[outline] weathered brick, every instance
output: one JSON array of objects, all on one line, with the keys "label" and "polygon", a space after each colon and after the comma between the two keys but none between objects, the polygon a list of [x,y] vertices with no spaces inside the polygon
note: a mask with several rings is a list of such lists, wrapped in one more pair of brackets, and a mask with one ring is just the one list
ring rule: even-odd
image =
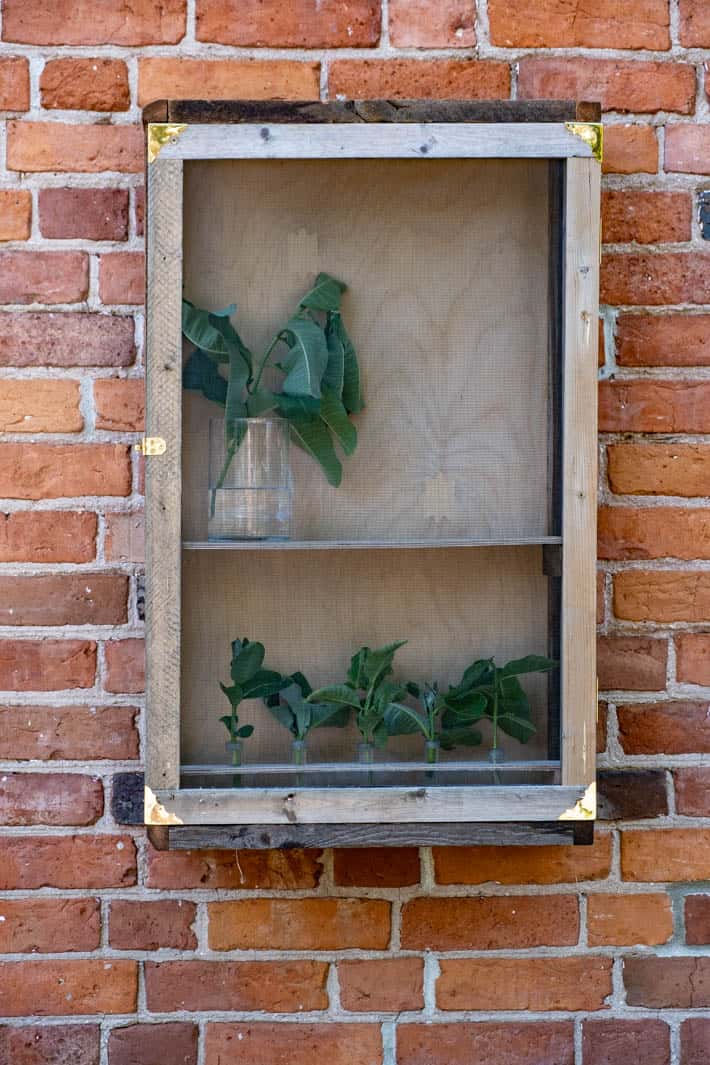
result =
[{"label": "weathered brick", "polygon": [[141,563],[145,561],[144,538],[144,513],[120,512],[106,514],[105,556],[108,561]]},{"label": "weathered brick", "polygon": [[133,1012],[136,1007],[138,968],[136,961],[95,959],[69,960],[0,962],[0,1013],[7,1017],[23,1016],[35,1014],[41,1016],[89,1014],[119,1014]]},{"label": "weathered brick", "polygon": [[589,894],[587,902],[588,942],[591,947],[606,946],[660,945],[668,941],[673,935],[673,918],[670,898],[665,893],[631,895]]},{"label": "weathered brick", "polygon": [[61,379],[5,379],[0,397],[0,432],[13,433],[27,433],[46,432],[69,433],[81,431],[85,422],[79,408],[80,395],[78,382]]},{"label": "weathered brick", "polygon": [[641,637],[633,637],[601,636],[597,642],[597,671],[600,690],[639,690],[644,691],[663,690],[666,685],[666,669],[668,645],[666,640]]},{"label": "weathered brick", "polygon": [[345,887],[398,887],[411,886],[419,883],[420,877],[419,851],[415,848],[351,848],[333,849],[333,872],[335,885]]},{"label": "weathered brick", "polygon": [[650,192],[634,190],[616,190],[605,190],[602,194],[602,238],[605,243],[625,243],[652,244],[687,241],[691,239],[692,201],[688,192]]},{"label": "weathered brick", "polygon": [[[29,312],[0,312],[0,366],[40,366],[44,367],[99,366],[129,366],[135,360],[134,323],[132,317],[76,312],[35,313]],[[56,190],[41,190],[40,198],[44,192]]]},{"label": "weathered brick", "polygon": [[6,56],[0,59],[0,111],[26,111],[30,105],[30,90],[29,67],[27,58]]},{"label": "weathered brick", "polygon": [[80,898],[64,899],[31,898],[5,899],[0,903],[0,953],[42,953],[88,951],[98,948],[100,941],[100,900],[93,898]]},{"label": "weathered brick", "polygon": [[99,778],[67,773],[26,773],[4,773],[0,778],[0,824],[16,826],[37,825],[60,825],[83,826],[95,823],[102,816],[104,805],[102,785]]},{"label": "weathered brick", "polygon": [[51,188],[39,190],[39,205],[40,229],[44,237],[52,239],[75,239],[125,241],[128,236],[128,208],[129,200],[128,189],[93,189]]},{"label": "weathered brick", "polygon": [[663,754],[710,753],[710,719],[707,702],[672,701],[655,704],[632,704],[618,706],[619,738],[625,752],[631,754]]},{"label": "weathered brick", "polygon": [[710,1045],[710,1018],[704,1017],[693,1017],[682,1021],[680,1028],[681,1042],[681,1052],[680,1065],[707,1065],[707,1052]]},{"label": "weathered brick", "polygon": [[710,957],[640,957],[628,956],[624,959],[623,970],[627,1004],[633,1006],[644,1006],[652,1008],[707,1008],[710,1004]]},{"label": "weathered brick", "polygon": [[643,1060],[646,1065],[670,1065],[670,1029],[664,1021],[644,1016],[643,1020],[614,1019],[584,1020],[583,1025],[583,1065],[625,1065],[631,1060]]},{"label": "weathered brick", "polygon": [[199,961],[147,962],[145,966],[146,990],[148,1009],[155,1012],[169,1012],[177,1010],[265,1010],[276,1013],[323,1009],[329,1004],[326,986],[329,964],[306,960],[257,962],[249,961]]},{"label": "weathered brick", "polygon": [[658,169],[658,145],[654,128],[646,125],[632,124],[606,126],[604,133],[604,154],[602,168],[604,173],[630,174],[635,173],[656,173]]},{"label": "weathered brick", "polygon": [[133,886],[136,882],[136,854],[134,842],[129,836],[97,835],[71,836],[6,836],[0,840],[0,890],[34,890],[44,887],[53,887],[65,889],[94,889]]},{"label": "weathered brick", "polygon": [[696,253],[662,252],[657,254],[643,253],[611,253],[603,256],[600,279],[600,298],[602,302],[614,305],[633,305],[650,306],[681,303],[700,304],[710,302],[710,253]]},{"label": "weathered brick", "polygon": [[123,640],[108,641],[104,646],[105,653],[106,671],[104,687],[107,692],[127,693],[131,694],[143,692],[145,688],[145,648],[143,639],[131,638]]},{"label": "weathered brick", "polygon": [[668,810],[664,770],[660,769],[600,769],[597,774],[598,784],[598,808],[597,815],[600,821],[648,819],[667,814]]},{"label": "weathered brick", "polygon": [[493,1062],[497,1065],[572,1065],[575,1060],[573,1026],[571,1022],[475,1023],[456,1022],[447,1024],[402,1024],[397,1027],[397,1065],[470,1065],[474,1062]]},{"label": "weathered brick", "polygon": [[99,289],[101,301],[105,304],[143,304],[145,296],[145,264],[143,252],[118,252],[101,255],[99,262]]},{"label": "weathered brick", "polygon": [[40,86],[42,106],[47,109],[83,110],[104,112],[125,111],[130,105],[130,96],[127,67],[123,60],[102,58],[61,58],[47,61],[41,75]]},{"label": "weathered brick", "polygon": [[574,945],[577,941],[579,928],[578,903],[574,895],[452,898],[416,898],[403,906],[401,942],[405,949],[464,950],[527,949],[544,945]]},{"label": "weathered brick", "polygon": [[193,950],[197,944],[196,936],[191,927],[196,915],[195,903],[184,900],[164,900],[153,902],[143,901],[113,900],[110,911],[109,942],[114,949],[155,951],[161,948],[172,948],[182,950]]},{"label": "weathered brick", "polygon": [[209,930],[209,945],[212,950],[271,949],[276,942],[281,949],[296,950],[371,949],[386,949],[390,938],[390,903],[384,900],[311,898],[299,899],[265,898],[208,904]]},{"label": "weathered brick", "polygon": [[710,768],[702,767],[689,767],[676,770],[673,774],[676,798],[676,807],[679,814],[691,816],[710,816]]},{"label": "weathered brick", "polygon": [[651,494],[689,497],[710,495],[710,447],[700,445],[644,443],[613,445],[607,449],[609,482],[614,493],[647,495]]},{"label": "weathered brick", "polygon": [[638,508],[632,507],[603,507],[598,514],[599,558],[622,560],[634,559],[677,558],[689,560],[710,558],[710,509],[671,507]]},{"label": "weathered brick", "polygon": [[621,864],[623,880],[643,882],[689,881],[710,879],[710,830],[699,828],[674,828],[649,830],[629,830],[621,834]]},{"label": "weathered brick", "polygon": [[590,7],[572,6],[564,0],[540,0],[534,5],[516,5],[507,0],[489,0],[488,9],[491,43],[503,47],[573,47],[664,50],[670,47],[668,6],[663,0],[641,0],[631,7],[618,5],[614,0],[605,0]]},{"label": "weathered brick", "polygon": [[4,1060],[10,1065],[84,1065],[99,1065],[100,1051],[100,1029],[98,1025],[82,1024],[52,1024],[42,1023],[38,1025],[24,1025],[16,1027],[0,1027],[0,1056],[4,1053]]},{"label": "weathered brick", "polygon": [[144,153],[142,129],[133,125],[72,124],[59,122],[8,121],[7,168],[12,171],[31,172],[90,172],[113,171],[129,173],[140,172],[143,168]]},{"label": "weathered brick", "polygon": [[397,48],[429,48],[472,47],[476,45],[475,16],[474,8],[462,0],[390,0],[388,10],[390,42]]},{"label": "weathered brick", "polygon": [[710,12],[704,0],[680,0],[680,42],[687,47],[710,47]]},{"label": "weathered brick", "polygon": [[152,57],[139,60],[138,103],[143,105],[153,100],[172,97],[183,98],[218,99],[224,98],[313,100],[319,97],[320,64],[316,62],[298,62],[283,60],[190,59],[167,57]]},{"label": "weathered brick", "polygon": [[444,1010],[478,1010],[482,1011],[515,1010],[595,1010],[605,1008],[605,1000],[611,993],[611,959],[586,956],[580,957],[572,956],[561,958],[517,959],[482,958],[466,959],[441,959],[440,975],[436,985],[437,1006]]},{"label": "weathered brick", "polygon": [[573,57],[569,58],[528,56],[521,59],[519,66],[518,95],[520,99],[537,99],[541,98],[591,100],[599,101],[604,111],[649,113],[662,110],[689,114],[693,111],[695,99],[695,69],[689,64],[610,59]]},{"label": "weathered brick", "polygon": [[316,6],[308,0],[294,0],[286,7],[276,0],[198,0],[196,12],[196,35],[198,40],[247,47],[293,47],[297,48],[368,47],[376,45],[379,39],[381,17],[379,0],[353,0],[346,7],[334,0],[324,0]]},{"label": "weathered brick", "polygon": [[0,513],[0,562],[19,562],[58,563],[87,562],[94,559],[97,522],[96,514],[88,512],[56,511],[16,511],[8,513]]},{"label": "weathered brick", "polygon": [[21,304],[42,303],[46,304],[75,303],[84,300],[88,293],[88,256],[82,252],[0,251],[0,304]]},{"label": "weathered brick", "polygon": [[701,622],[710,619],[710,572],[655,571],[633,570],[614,574],[614,610],[617,617],[623,620],[672,622],[677,621]]},{"label": "weathered brick", "polygon": [[212,850],[161,852],[148,847],[148,886],[152,888],[175,889],[204,888],[217,889],[298,890],[317,888],[322,872],[318,851],[286,850],[250,850],[246,851]]},{"label": "weathered brick", "polygon": [[434,98],[485,99],[508,98],[510,89],[510,73],[507,63],[487,60],[428,60],[406,59],[370,60],[351,59],[332,61],[329,68],[329,88],[332,97],[340,96],[356,99],[391,98]]},{"label": "weathered brick", "polygon": [[710,945],[710,895],[690,895],[685,898],[685,914],[686,942],[690,945]]},{"label": "weathered brick", "polygon": [[45,445],[18,443],[0,444],[0,498],[28,499],[32,500],[80,496],[125,496],[131,493],[129,448],[124,444],[93,444]]},{"label": "weathered brick", "polygon": [[32,198],[29,190],[13,190],[0,190],[0,241],[21,241],[29,238],[31,230],[32,204]]},{"label": "weathered brick", "polygon": [[43,0],[4,0],[2,34],[3,40],[29,44],[70,45],[112,44],[126,46],[178,43],[185,32],[186,0],[143,0],[139,3],[122,0],[109,5],[103,0],[55,0],[49,5]]},{"label": "weathered brick", "polygon": [[424,1004],[423,987],[423,959],[411,957],[342,961],[337,964],[341,1006],[347,1010],[357,1012],[397,1012],[422,1009]]},{"label": "weathered brick", "polygon": [[621,314],[617,320],[616,333],[616,358],[619,365],[636,367],[641,366],[710,366],[710,315],[669,314],[665,315]]},{"label": "weathered brick", "polygon": [[197,1065],[198,1030],[196,1025],[184,1022],[170,1022],[157,1024],[137,1024],[111,1029],[108,1042],[108,1065],[151,1065],[170,1062],[170,1065]]},{"label": "weathered brick", "polygon": [[124,575],[97,573],[83,573],[29,576],[0,576],[0,624],[8,626],[19,625],[115,625],[127,622],[128,578]]},{"label": "weathered brick", "polygon": [[133,707],[70,707],[16,706],[12,707],[0,707],[0,759],[75,760],[84,761],[98,759],[130,760],[139,757],[139,739],[136,725],[137,709]]},{"label": "weathered brick", "polygon": [[666,171],[687,173],[710,174],[710,124],[694,125],[679,123],[666,126],[664,158],[664,167]]},{"label": "weathered brick", "polygon": [[611,841],[608,835],[599,832],[592,847],[522,846],[501,848],[492,846],[433,848],[435,877],[438,884],[479,884],[489,882],[508,884],[550,884],[602,879],[608,875],[611,857]]},{"label": "weathered brick", "polygon": [[40,640],[0,640],[0,691],[52,691],[66,689],[93,687],[96,673],[96,644],[90,641],[72,640],[55,640],[44,638]]},{"label": "weathered brick", "polygon": [[140,772],[122,772],[113,775],[111,779],[111,794],[110,803],[111,815],[117,824],[126,825],[144,825],[145,789],[145,774]]},{"label": "weathered brick", "polygon": [[382,1039],[379,1025],[374,1024],[330,1022],[326,1024],[249,1022],[208,1023],[206,1030],[205,1065],[223,1065],[228,1062],[238,1065],[312,1065],[315,1060],[327,1061],[328,1065],[382,1065]]},{"label": "weathered brick", "polygon": [[96,428],[115,431],[139,432],[143,430],[145,413],[145,384],[143,379],[130,378],[117,380],[101,379],[94,382],[94,398],[96,410]]}]

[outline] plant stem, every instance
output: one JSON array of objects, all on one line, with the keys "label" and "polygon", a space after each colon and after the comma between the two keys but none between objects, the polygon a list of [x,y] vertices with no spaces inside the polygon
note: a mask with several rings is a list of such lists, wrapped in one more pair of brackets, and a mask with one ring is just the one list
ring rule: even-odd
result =
[{"label": "plant stem", "polygon": [[283,330],[277,333],[268,346],[259,366],[256,377],[254,381],[251,389],[247,388],[250,394],[254,394],[257,390],[264,370],[268,362],[269,356],[281,338]]},{"label": "plant stem", "polygon": [[211,517],[215,517],[216,503],[216,492],[221,489],[227,476],[232,461],[237,448],[237,442],[236,435],[230,438],[227,448],[225,459],[216,484],[211,493]]},{"label": "plant stem", "polygon": [[493,742],[492,749],[496,751],[498,744],[497,745],[498,728],[498,703],[499,697],[497,677],[494,682],[494,692],[493,715]]}]

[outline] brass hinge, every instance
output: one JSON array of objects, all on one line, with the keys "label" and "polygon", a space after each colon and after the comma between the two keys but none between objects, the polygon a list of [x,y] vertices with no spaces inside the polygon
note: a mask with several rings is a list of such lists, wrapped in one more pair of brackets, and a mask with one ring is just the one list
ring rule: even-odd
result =
[{"label": "brass hinge", "polygon": [[160,437],[146,437],[135,445],[135,450],[145,456],[156,456],[163,455],[166,451],[167,446],[165,440]]}]

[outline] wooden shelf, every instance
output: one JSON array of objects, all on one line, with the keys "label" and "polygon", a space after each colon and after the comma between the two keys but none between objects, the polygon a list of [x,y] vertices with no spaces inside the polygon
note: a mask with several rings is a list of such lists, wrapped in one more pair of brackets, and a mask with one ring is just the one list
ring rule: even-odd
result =
[{"label": "wooden shelf", "polygon": [[562,538],[558,536],[527,537],[488,539],[413,540],[406,541],[364,540],[350,541],[340,540],[218,541],[182,541],[183,550],[200,551],[249,550],[247,551],[284,550],[306,551],[311,550],[370,550],[393,549],[436,549],[517,546],[562,545]]}]

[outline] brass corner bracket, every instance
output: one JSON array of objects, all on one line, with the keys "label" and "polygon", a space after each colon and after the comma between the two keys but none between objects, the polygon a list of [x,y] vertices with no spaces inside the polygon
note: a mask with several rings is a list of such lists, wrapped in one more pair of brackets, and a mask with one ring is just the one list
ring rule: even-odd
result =
[{"label": "brass corner bracket", "polygon": [[578,137],[588,144],[595,159],[600,163],[602,162],[603,152],[603,127],[601,123],[590,123],[566,122],[565,127],[572,134]]},{"label": "brass corner bracket", "polygon": [[187,129],[187,124],[171,123],[149,123],[147,129],[147,159],[149,164],[153,163],[158,156],[163,146],[167,143],[175,143],[179,135]]}]

